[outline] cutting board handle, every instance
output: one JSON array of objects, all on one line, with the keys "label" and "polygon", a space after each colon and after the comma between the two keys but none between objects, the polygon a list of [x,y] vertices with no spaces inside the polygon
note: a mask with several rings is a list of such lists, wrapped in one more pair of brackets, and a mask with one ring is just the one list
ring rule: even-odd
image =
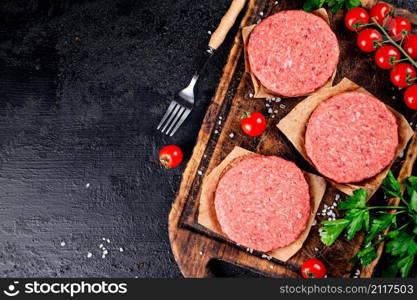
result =
[{"label": "cutting board handle", "polygon": [[233,0],[228,10],[221,20],[220,24],[212,35],[209,43],[209,47],[215,50],[219,48],[223,42],[227,34],[234,24],[239,14],[245,5],[246,0]]}]

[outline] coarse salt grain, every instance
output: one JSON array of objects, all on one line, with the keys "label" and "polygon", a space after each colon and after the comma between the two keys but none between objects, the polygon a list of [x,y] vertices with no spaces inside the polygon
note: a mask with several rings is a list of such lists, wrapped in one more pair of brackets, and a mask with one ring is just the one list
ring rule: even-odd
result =
[{"label": "coarse salt grain", "polygon": [[101,244],[100,243],[99,248],[103,248],[103,244]]},{"label": "coarse salt grain", "polygon": [[285,109],[286,106],[284,104],[280,104],[279,106],[281,109]]},{"label": "coarse salt grain", "polygon": [[253,98],[254,94],[253,96],[253,93],[249,93],[249,97],[252,98]]},{"label": "coarse salt grain", "polygon": [[63,240],[60,244],[62,247],[66,245],[66,244]]},{"label": "coarse salt grain", "polygon": [[88,183],[85,185],[87,189],[88,188],[90,187],[90,183]]},{"label": "coarse salt grain", "polygon": [[91,258],[92,257],[92,253],[90,252],[87,253],[87,258]]},{"label": "coarse salt grain", "polygon": [[229,136],[231,138],[235,137],[234,136],[234,133],[230,133]]},{"label": "coarse salt grain", "polygon": [[201,175],[199,176],[203,175],[203,172],[201,170],[199,170],[197,171],[198,175]]},{"label": "coarse salt grain", "polygon": [[216,130],[215,129],[214,134],[218,134],[219,132],[220,131]]},{"label": "coarse salt grain", "polygon": [[110,239],[107,239],[107,243],[110,243]]},{"label": "coarse salt grain", "polygon": [[123,252],[124,250],[121,246],[119,249],[120,252]]},{"label": "coarse salt grain", "polygon": [[211,35],[213,33],[210,31],[208,31],[208,34]]},{"label": "coarse salt grain", "polygon": [[202,250],[201,252],[200,250],[199,255],[202,256],[203,254]]}]

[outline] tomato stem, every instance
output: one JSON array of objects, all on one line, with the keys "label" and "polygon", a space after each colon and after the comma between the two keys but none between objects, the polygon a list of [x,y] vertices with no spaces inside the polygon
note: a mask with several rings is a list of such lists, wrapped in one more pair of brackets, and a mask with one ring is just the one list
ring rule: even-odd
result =
[{"label": "tomato stem", "polygon": [[377,26],[379,29],[381,31],[391,44],[398,48],[412,65],[417,68],[417,62],[412,59],[404,49],[403,49],[401,45],[394,41],[384,28],[384,27],[379,24],[375,19],[373,16],[372,21],[373,19],[373,25]]}]

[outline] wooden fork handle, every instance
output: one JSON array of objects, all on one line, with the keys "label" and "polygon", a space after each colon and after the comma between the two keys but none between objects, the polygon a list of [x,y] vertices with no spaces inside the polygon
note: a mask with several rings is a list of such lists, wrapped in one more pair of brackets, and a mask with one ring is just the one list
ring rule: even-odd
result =
[{"label": "wooden fork handle", "polygon": [[212,35],[208,46],[215,50],[216,50],[220,47],[229,31],[234,24],[239,14],[245,5],[246,0],[233,0],[228,10],[221,20],[220,24]]}]

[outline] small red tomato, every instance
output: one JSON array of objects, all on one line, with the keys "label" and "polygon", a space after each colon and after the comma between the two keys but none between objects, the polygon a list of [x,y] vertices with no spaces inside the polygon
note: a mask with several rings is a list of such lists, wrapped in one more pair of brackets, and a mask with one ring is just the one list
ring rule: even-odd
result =
[{"label": "small red tomato", "polygon": [[242,118],[241,127],[244,132],[245,133],[250,136],[258,136],[262,134],[266,128],[266,122],[265,118],[261,113],[257,112],[251,113],[247,112],[245,113],[244,113]]},{"label": "small red tomato", "polygon": [[378,46],[382,41],[382,36],[379,32],[378,30],[369,28],[360,32],[357,39],[357,44],[360,49],[365,52],[371,52],[375,51]]},{"label": "small red tomato", "polygon": [[323,278],[325,277],[327,272],[326,269],[325,265],[320,261],[316,259],[307,259],[303,264],[301,268],[301,272],[303,277],[306,278]]},{"label": "small red tomato", "polygon": [[387,45],[378,49],[375,54],[375,61],[376,63],[380,68],[388,70],[388,69],[392,69],[395,64],[396,66],[398,60],[401,58],[401,54],[399,50],[395,47],[391,45]]},{"label": "small red tomato", "polygon": [[183,153],[181,149],[178,146],[174,145],[169,145],[162,148],[159,153],[159,160],[164,167],[169,168],[173,168],[178,166],[181,164],[183,157]]},{"label": "small red tomato", "polygon": [[411,109],[413,110],[417,110],[417,85],[412,85],[406,89],[404,96],[404,101],[407,106]]},{"label": "small red tomato", "polygon": [[417,58],[417,34],[412,34],[414,35],[407,35],[407,36],[404,41],[403,49],[410,55],[410,57],[416,60]]},{"label": "small red tomato", "polygon": [[359,7],[355,7],[347,12],[345,16],[345,25],[349,30],[354,31],[359,31],[365,28],[367,26],[361,26],[361,24],[368,24],[369,22],[369,16],[367,11],[363,8]]},{"label": "small red tomato", "polygon": [[377,21],[380,25],[384,25],[384,20],[387,24],[387,20],[388,22],[390,18],[389,16],[387,17],[388,13],[389,15],[391,11],[391,6],[385,3],[379,3],[372,7],[372,8],[370,12],[370,16],[371,20],[373,20]]},{"label": "small red tomato", "polygon": [[403,17],[397,17],[392,19],[389,23],[388,28],[388,32],[391,37],[396,41],[400,40],[408,34],[411,30],[412,29],[410,21]]},{"label": "small red tomato", "polygon": [[408,63],[399,63],[392,69],[390,74],[391,82],[396,86],[400,88],[404,88],[409,86],[410,85],[414,82],[417,75],[416,69],[410,64]]}]

